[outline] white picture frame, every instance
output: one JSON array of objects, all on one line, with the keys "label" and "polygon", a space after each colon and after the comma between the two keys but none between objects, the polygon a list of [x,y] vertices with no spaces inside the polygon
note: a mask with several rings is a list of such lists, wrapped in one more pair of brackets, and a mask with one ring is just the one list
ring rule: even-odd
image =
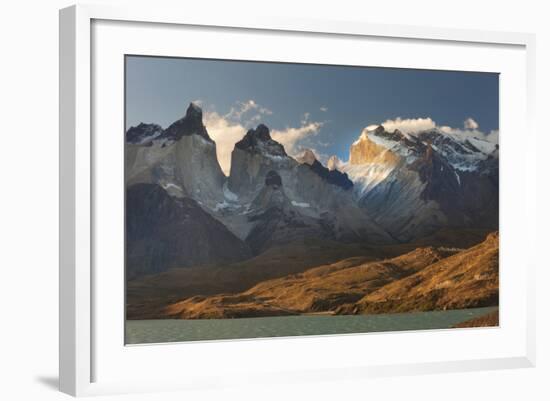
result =
[{"label": "white picture frame", "polygon": [[[450,341],[449,335],[442,332],[340,336],[318,338],[204,342],[193,346],[181,344],[134,347],[130,356],[120,339],[120,359],[110,353],[105,340],[106,330],[98,331],[95,326],[112,324],[93,299],[98,285],[104,285],[107,278],[94,272],[97,262],[108,256],[99,255],[94,245],[101,222],[96,198],[98,157],[105,145],[95,140],[93,126],[103,114],[93,101],[94,91],[92,80],[95,68],[101,70],[101,64],[94,59],[106,44],[105,35],[113,34],[111,51],[121,52],[124,43],[147,26],[158,26],[148,43],[143,39],[140,46],[154,45],[155,35],[168,35],[175,29],[188,27],[253,35],[258,32],[276,43],[278,35],[325,39],[359,40],[367,39],[437,45],[444,55],[446,46],[454,46],[452,52],[466,51],[469,47],[482,53],[486,48],[509,49],[510,64],[502,96],[506,96],[514,89],[520,89],[514,107],[519,106],[520,112],[514,118],[504,115],[504,127],[523,127],[527,140],[534,140],[534,34],[493,32],[390,25],[377,25],[359,21],[323,21],[261,16],[236,19],[213,13],[187,15],[184,8],[167,10],[155,7],[114,8],[107,6],[79,5],[60,10],[60,346],[60,391],[76,396],[100,394],[206,388],[212,386],[245,385],[248,380],[264,382],[301,380],[321,380],[345,377],[359,379],[363,377],[535,366],[534,272],[536,261],[529,250],[533,243],[528,233],[535,233],[535,194],[537,182],[528,173],[535,163],[534,150],[527,148],[518,151],[520,164],[515,171],[505,168],[513,162],[506,154],[506,132],[501,150],[502,177],[520,180],[523,190],[515,194],[503,187],[501,197],[508,195],[501,209],[502,248],[518,248],[526,254],[518,271],[504,269],[503,286],[503,306],[511,299],[518,299],[517,307],[509,307],[519,322],[496,329],[459,329],[452,339],[467,345],[484,336],[495,346],[490,352],[464,352],[464,358],[443,355],[420,361],[413,354],[401,360],[372,355],[372,360],[330,358],[331,350],[342,349],[342,340],[355,343],[381,341],[397,335],[404,341]],[[210,352],[223,352],[227,358],[245,353],[237,369],[245,374],[240,382],[230,375],[231,364],[211,374],[200,364],[184,376],[159,377],[151,373],[148,380],[132,380],[130,368],[128,375],[102,374],[100,366],[113,365],[113,370],[121,370],[119,363],[135,364],[138,360],[150,366],[184,347],[191,358]],[[275,356],[286,351],[311,356],[311,363],[297,363],[289,370]],[[271,368],[264,366],[246,367],[255,352],[272,352],[274,364]],[[416,60],[416,68],[453,68],[453,59],[436,65]],[[321,345],[330,351],[326,362],[316,361],[314,355]],[[515,257],[517,250],[501,253],[501,262]],[[98,40],[94,42],[94,24],[101,26],[103,20],[106,28],[98,33]],[[501,113],[511,110],[511,104],[501,107]],[[469,69],[466,61],[455,69]],[[118,282],[113,280],[113,291],[118,291]],[[120,299],[112,298],[119,311]],[[494,72],[502,72],[497,68],[485,67]],[[476,70],[476,65],[472,59],[470,68]],[[134,24],[116,27],[117,23]],[[171,48],[158,50],[163,54]]]}]

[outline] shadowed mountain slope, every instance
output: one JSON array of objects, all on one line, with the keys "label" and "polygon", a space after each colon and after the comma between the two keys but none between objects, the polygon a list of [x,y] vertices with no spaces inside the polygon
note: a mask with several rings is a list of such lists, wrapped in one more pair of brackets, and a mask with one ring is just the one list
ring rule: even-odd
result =
[{"label": "shadowed mountain slope", "polygon": [[192,199],[171,197],[163,188],[155,184],[137,184],[128,188],[126,201],[127,275],[130,279],[140,275],[162,272],[171,268],[225,262],[230,263],[250,257],[250,252],[247,246],[220,223],[207,213]]}]

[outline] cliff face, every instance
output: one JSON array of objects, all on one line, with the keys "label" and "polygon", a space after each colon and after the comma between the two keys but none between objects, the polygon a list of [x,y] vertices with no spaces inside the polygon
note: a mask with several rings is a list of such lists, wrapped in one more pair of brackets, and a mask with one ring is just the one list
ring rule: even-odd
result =
[{"label": "cliff face", "polygon": [[399,161],[399,156],[395,154],[390,150],[383,146],[376,143],[370,139],[366,133],[363,133],[359,139],[350,146],[350,154],[349,163],[352,165],[362,165],[370,163],[386,164],[392,166],[396,165]]},{"label": "cliff face", "polygon": [[192,103],[188,108],[185,116],[171,125],[159,134],[159,127],[155,125],[154,136],[143,137],[145,129],[139,129],[132,127],[128,132],[132,138],[140,138],[139,142],[134,141],[126,144],[126,182],[128,186],[138,183],[150,183],[160,185],[172,195],[178,197],[190,197],[212,208],[218,203],[223,201],[223,186],[226,180],[217,159],[215,142],[211,140],[202,121],[202,110]]},{"label": "cliff face", "polygon": [[256,255],[272,247],[291,243],[300,244],[305,247],[306,242],[310,240],[319,240],[331,238],[335,233],[325,229],[320,220],[300,213],[300,206],[291,202],[285,192],[284,182],[278,173],[272,170],[268,172],[264,181],[264,186],[252,202],[248,219],[254,225],[246,239],[247,244]]}]

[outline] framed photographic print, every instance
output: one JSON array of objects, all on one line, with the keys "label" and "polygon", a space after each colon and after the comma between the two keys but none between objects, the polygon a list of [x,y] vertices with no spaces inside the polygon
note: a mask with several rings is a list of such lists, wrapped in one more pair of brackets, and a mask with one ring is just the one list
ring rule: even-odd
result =
[{"label": "framed photographic print", "polygon": [[150,9],[115,9],[92,6],[76,6],[60,11],[61,126],[60,390],[76,395],[200,388],[248,382],[290,381],[298,373],[303,380],[445,371],[531,366],[534,362],[533,256],[529,234],[533,232],[535,179],[529,174],[534,158],[529,147],[517,147],[511,139],[520,135],[526,143],[532,141],[533,41],[532,35],[375,25],[360,23],[259,18],[253,23]]}]

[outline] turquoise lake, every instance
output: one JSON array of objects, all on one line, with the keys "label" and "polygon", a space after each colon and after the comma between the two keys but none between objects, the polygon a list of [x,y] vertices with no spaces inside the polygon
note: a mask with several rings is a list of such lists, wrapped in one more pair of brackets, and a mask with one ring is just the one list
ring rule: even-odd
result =
[{"label": "turquoise lake", "polygon": [[126,344],[134,344],[236,339],[317,335],[360,333],[452,328],[456,324],[494,311],[498,307],[487,307],[457,310],[389,314],[369,315],[343,315],[339,316],[311,315],[229,319],[167,320],[130,320],[126,322]]}]

